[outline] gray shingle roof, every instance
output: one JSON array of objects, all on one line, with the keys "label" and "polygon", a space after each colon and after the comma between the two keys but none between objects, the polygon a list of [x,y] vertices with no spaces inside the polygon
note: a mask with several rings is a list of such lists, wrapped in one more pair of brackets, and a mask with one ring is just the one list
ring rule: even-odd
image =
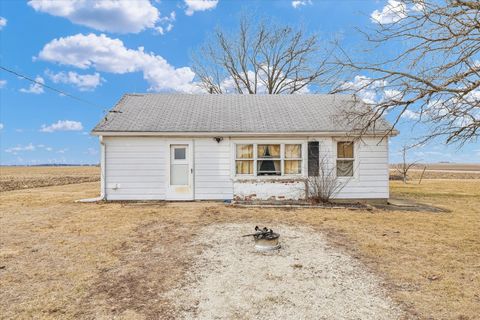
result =
[{"label": "gray shingle roof", "polygon": [[[352,125],[345,121],[338,121],[338,115],[347,108],[358,107],[362,108],[366,106],[351,95],[329,95],[325,94],[289,95],[236,95],[232,94],[218,95],[202,94],[198,95],[180,94],[125,94],[122,98],[100,123],[93,129],[93,133],[110,132],[238,132],[245,133],[332,132],[341,132],[352,131]],[[391,126],[387,121],[383,120],[376,124],[376,131],[388,130]]]}]

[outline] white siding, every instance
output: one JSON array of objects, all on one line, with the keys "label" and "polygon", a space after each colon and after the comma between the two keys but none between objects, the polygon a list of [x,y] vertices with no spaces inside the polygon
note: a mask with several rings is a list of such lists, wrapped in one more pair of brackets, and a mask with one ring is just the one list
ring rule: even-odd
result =
[{"label": "white siding", "polygon": [[105,181],[106,185],[106,194],[108,200],[161,200],[165,199],[166,183],[166,158],[168,155],[164,139],[156,137],[104,137],[106,157],[106,177]]},{"label": "white siding", "polygon": [[[168,185],[168,144],[175,144],[175,140],[163,137],[104,137],[105,160],[103,164],[105,169],[105,176],[102,175],[102,183],[106,188],[106,199],[111,200],[162,200],[166,198],[166,189]],[[220,200],[238,198],[248,198],[253,195],[258,199],[297,199],[303,197],[304,188],[298,183],[284,176],[278,182],[266,177],[252,177],[252,179],[236,178],[234,174],[234,143],[257,142],[266,142],[265,139],[239,139],[231,140],[225,137],[219,144],[212,138],[190,138],[186,137],[181,139],[193,141],[194,198],[198,200]],[[345,180],[346,185],[335,198],[341,199],[384,199],[389,197],[388,164],[388,140],[377,138],[364,138],[355,142],[355,174],[353,178]],[[319,138],[312,137],[299,140],[271,139],[270,142],[283,143],[304,143],[304,164],[303,171],[306,175],[307,156],[306,142],[316,140],[320,142],[320,159],[325,158],[334,169],[336,158],[336,138],[324,137]]]},{"label": "white siding", "polygon": [[[364,138],[355,141],[355,149],[354,178],[340,178],[344,186],[340,192],[334,197],[338,199],[385,199],[389,197],[388,162],[388,140],[379,138]],[[235,179],[234,188],[234,196],[240,199],[299,199],[304,197],[304,185],[301,183],[295,183],[286,177],[278,177],[277,181],[272,181],[272,179],[267,177],[253,177],[251,178],[241,178]],[[296,143],[304,143],[305,147],[307,141],[319,141],[320,160],[325,162],[329,170],[335,170],[336,160],[336,142],[346,139],[327,137],[311,137]],[[264,142],[263,140],[252,139],[250,143],[259,143]],[[286,143],[281,140],[271,141],[273,143]],[[304,154],[305,164],[307,163],[307,153]],[[308,172],[305,167],[304,174]]]},{"label": "white siding", "polygon": [[195,176],[194,180],[195,190],[195,199],[202,200],[224,200],[233,198],[233,185],[231,173],[231,148],[229,139],[225,139],[218,143],[212,138],[194,139],[194,170]]},{"label": "white siding", "polygon": [[[387,199],[389,196],[389,182],[388,159],[388,139],[374,138],[363,138],[355,142],[356,146],[354,152],[356,152],[354,168],[355,172],[354,178],[349,180],[345,186],[338,194],[336,198],[351,199]],[[334,140],[332,153],[336,156],[336,145]]]}]

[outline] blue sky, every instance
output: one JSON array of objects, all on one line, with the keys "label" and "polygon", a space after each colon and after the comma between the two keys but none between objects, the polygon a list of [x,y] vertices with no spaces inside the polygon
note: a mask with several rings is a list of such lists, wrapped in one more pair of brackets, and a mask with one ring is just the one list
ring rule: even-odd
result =
[{"label": "blue sky", "polygon": [[[87,104],[59,94],[0,70],[0,164],[76,163],[99,163],[98,139],[89,135],[90,130],[125,92],[140,92],[191,91],[193,74],[190,68],[190,53],[201,45],[216,27],[234,29],[238,23],[239,12],[251,12],[289,25],[301,25],[309,31],[318,33],[322,39],[341,38],[344,46],[353,48],[362,46],[361,39],[355,29],[374,28],[371,15],[389,20],[388,14],[383,14],[387,1],[321,1],[317,0],[291,1],[236,1],[232,0],[206,1],[181,0],[173,1],[125,1],[118,4],[105,2],[95,5],[94,1],[49,1],[45,0],[19,1],[8,0],[0,2],[0,57],[1,65],[92,103]],[[449,161],[454,162],[480,162],[480,143],[469,143],[460,149],[456,146],[446,146],[437,140],[410,153],[411,159],[427,162]],[[401,135],[391,140],[390,148],[391,163],[399,160],[399,149],[421,135],[425,130],[406,117],[399,126]]]}]

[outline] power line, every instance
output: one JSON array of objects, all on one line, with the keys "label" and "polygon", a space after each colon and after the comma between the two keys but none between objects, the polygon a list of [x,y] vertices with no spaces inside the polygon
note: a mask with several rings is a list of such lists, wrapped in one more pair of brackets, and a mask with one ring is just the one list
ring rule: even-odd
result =
[{"label": "power line", "polygon": [[0,69],[32,82],[39,85],[56,92],[60,94],[71,98],[76,100],[93,106],[102,108],[102,107],[92,102],[82,98],[73,95],[69,93],[52,87],[29,77],[12,70],[0,65]]}]

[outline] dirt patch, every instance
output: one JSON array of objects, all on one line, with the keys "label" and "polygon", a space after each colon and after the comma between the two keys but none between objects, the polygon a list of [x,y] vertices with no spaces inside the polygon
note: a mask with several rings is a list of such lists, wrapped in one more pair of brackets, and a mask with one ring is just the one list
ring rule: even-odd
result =
[{"label": "dirt patch", "polygon": [[[113,253],[119,260],[113,267],[102,269],[95,283],[91,286],[90,293],[86,296],[83,305],[88,306],[77,315],[95,318],[110,317],[116,317],[142,319],[174,319],[175,310],[171,300],[162,294],[169,288],[174,287],[188,268],[190,262],[187,248],[191,234],[193,228],[185,226],[181,227],[175,226],[171,223],[164,223],[156,221],[139,226],[131,237],[127,238]],[[167,271],[164,266],[172,266]]]},{"label": "dirt patch", "polygon": [[281,225],[275,226],[275,231],[281,233],[282,248],[277,251],[263,253],[255,252],[251,238],[241,238],[240,235],[251,231],[252,224],[217,224],[203,228],[194,241],[194,246],[207,247],[200,255],[194,258],[192,266],[184,281],[184,285],[168,293],[176,302],[180,310],[179,316],[186,319],[196,318],[205,319],[251,319],[256,318],[299,319],[398,319],[402,315],[399,307],[386,296],[379,279],[367,271],[359,262],[329,245],[321,235],[309,228]]}]

